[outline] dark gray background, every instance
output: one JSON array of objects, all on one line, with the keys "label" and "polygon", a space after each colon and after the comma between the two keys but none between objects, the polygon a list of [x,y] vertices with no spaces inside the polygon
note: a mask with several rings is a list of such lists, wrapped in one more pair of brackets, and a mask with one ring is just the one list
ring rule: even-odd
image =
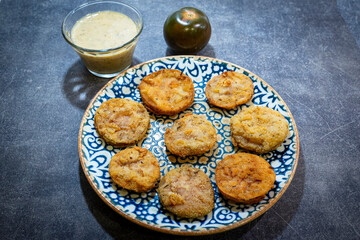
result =
[{"label": "dark gray background", "polygon": [[[200,8],[209,16],[213,31],[209,45],[197,55],[213,57],[239,65],[258,75],[273,87],[282,97],[292,112],[298,128],[301,148],[298,168],[292,183],[280,200],[265,215],[244,226],[224,233],[198,238],[210,239],[360,239],[360,233],[360,162],[360,6],[360,0],[290,0],[238,1],[234,0],[198,1],[137,1],[126,1],[138,8],[143,14],[145,26],[134,55],[133,65],[168,55],[167,47],[163,39],[162,28],[167,15],[183,6],[192,6]],[[84,67],[76,54],[62,37],[60,29],[65,14],[86,0],[51,0],[47,1],[25,0],[0,0],[0,169],[1,173],[0,216],[0,239],[168,239],[169,235],[158,233],[136,225],[117,214],[101,200],[89,185],[80,167],[77,142],[80,121],[89,102],[96,93],[107,81],[90,75]]]}]

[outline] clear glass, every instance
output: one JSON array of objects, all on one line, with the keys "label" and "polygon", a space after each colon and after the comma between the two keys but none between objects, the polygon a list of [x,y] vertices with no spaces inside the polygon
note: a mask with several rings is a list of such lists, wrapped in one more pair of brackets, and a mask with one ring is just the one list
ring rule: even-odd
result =
[{"label": "clear glass", "polygon": [[[62,24],[62,34],[65,39],[73,48],[77,52],[87,68],[91,73],[99,77],[106,78],[112,78],[128,68],[131,64],[134,51],[139,37],[143,28],[143,20],[141,14],[136,8],[118,1],[98,1],[86,3],[72,10],[65,18]],[[76,22],[88,14],[98,12],[100,11],[115,11],[124,14],[133,20],[137,28],[137,33],[135,37],[126,43],[115,48],[101,50],[87,49],[77,45],[72,40],[71,35],[71,31]]]}]

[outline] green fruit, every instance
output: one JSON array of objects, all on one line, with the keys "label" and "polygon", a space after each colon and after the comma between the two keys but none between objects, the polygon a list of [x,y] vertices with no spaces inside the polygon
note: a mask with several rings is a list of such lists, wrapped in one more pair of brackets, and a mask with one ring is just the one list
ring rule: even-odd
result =
[{"label": "green fruit", "polygon": [[196,53],[203,49],[207,44],[210,38],[211,34],[211,26],[208,18],[205,13],[198,9],[191,7],[184,7],[173,13],[167,18],[165,22],[163,31],[165,40],[168,46],[173,52],[178,53],[185,53],[189,54]]}]

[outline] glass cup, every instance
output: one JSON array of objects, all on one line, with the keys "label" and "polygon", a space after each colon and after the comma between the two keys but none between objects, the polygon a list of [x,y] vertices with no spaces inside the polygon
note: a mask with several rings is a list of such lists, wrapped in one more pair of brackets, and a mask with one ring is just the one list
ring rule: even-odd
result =
[{"label": "glass cup", "polygon": [[[87,68],[91,73],[99,77],[106,78],[112,78],[128,68],[131,64],[134,51],[139,37],[143,28],[143,20],[139,11],[135,8],[122,2],[114,1],[97,1],[83,4],[71,11],[65,18],[62,24],[62,34],[65,39],[79,55]],[[98,12],[101,11],[113,11],[121,13],[133,20],[137,28],[137,34],[131,40],[120,46],[114,48],[101,50],[97,50],[84,48],[75,44],[71,37],[71,31],[76,22],[86,15],[92,13]]]}]

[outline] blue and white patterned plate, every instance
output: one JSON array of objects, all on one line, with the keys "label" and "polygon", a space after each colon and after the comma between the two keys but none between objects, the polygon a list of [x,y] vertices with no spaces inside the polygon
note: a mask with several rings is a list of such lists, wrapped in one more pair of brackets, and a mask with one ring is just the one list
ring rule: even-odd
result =
[{"label": "blue and white patterned plate", "polygon": [[[290,183],[295,173],[299,152],[299,140],[294,120],[289,110],[283,100],[270,86],[257,76],[242,68],[231,63],[207,57],[189,56],[176,56],[157,59],[135,66],[122,73],[113,79],[99,91],[89,105],[82,120],[79,135],[79,154],[82,167],[87,178],[94,190],[107,204],[124,217],[147,228],[163,232],[181,235],[202,235],[216,233],[235,228],[251,221],[267,211],[282,195]],[[215,207],[211,213],[200,219],[181,219],[163,209],[160,205],[156,189],[147,193],[137,194],[118,187],[111,179],[108,172],[108,167],[111,157],[121,150],[105,143],[103,139],[99,137],[94,127],[94,115],[98,107],[105,101],[112,98],[129,98],[141,103],[141,98],[137,87],[144,76],[164,68],[177,69],[182,71],[193,79],[195,90],[195,98],[192,106],[180,114],[173,116],[163,116],[151,114],[151,125],[145,137],[136,144],[150,150],[157,158],[159,162],[162,176],[172,169],[185,164],[190,164],[202,170],[210,177],[215,193]],[[242,151],[232,145],[230,129],[230,118],[244,107],[255,104],[269,107],[278,111],[289,121],[290,132],[283,144],[275,151],[262,155],[273,167],[277,176],[274,187],[261,202],[252,205],[238,204],[225,200],[217,190],[214,171],[217,163],[227,155]],[[190,112],[205,115],[213,124],[217,131],[217,142],[213,149],[201,156],[182,158],[173,155],[166,150],[163,135],[166,129],[171,126],[175,120]],[[254,96],[248,103],[232,110],[226,110],[211,106],[207,102],[204,90],[207,82],[213,77],[229,70],[233,70],[248,75],[254,82]]]}]

